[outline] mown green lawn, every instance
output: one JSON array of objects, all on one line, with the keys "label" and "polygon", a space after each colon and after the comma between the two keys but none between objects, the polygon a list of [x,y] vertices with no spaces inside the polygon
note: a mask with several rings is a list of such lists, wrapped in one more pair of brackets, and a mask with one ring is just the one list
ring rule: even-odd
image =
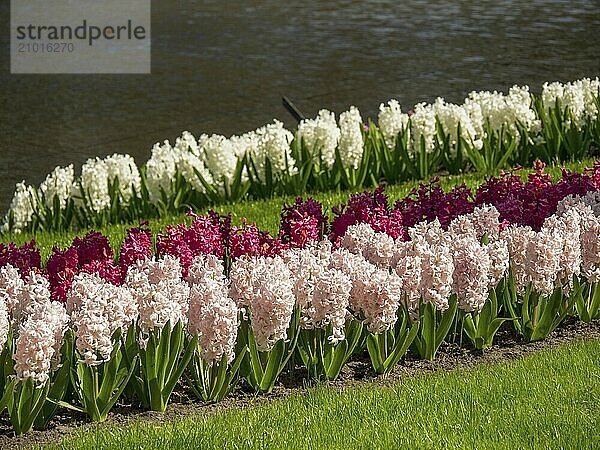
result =
[{"label": "mown green lawn", "polygon": [[[247,218],[250,223],[255,222],[260,229],[267,230],[274,235],[278,232],[281,209],[284,204],[290,204],[294,202],[295,196],[288,196],[259,201],[245,201],[237,203],[220,205],[211,208],[222,214],[231,212],[234,225],[240,225],[243,218]],[[74,236],[85,234],[84,230],[78,232],[44,233],[0,234],[0,243],[14,242],[20,244],[36,238],[44,261],[50,256],[53,246],[68,247],[71,243]],[[445,190],[449,190],[456,185],[463,183],[472,188],[479,186],[487,177],[476,172],[455,176],[440,176],[441,185]],[[303,197],[311,196],[324,204],[331,218],[331,207],[347,202],[352,191],[314,193]],[[138,223],[107,226],[98,230],[108,236],[114,249],[118,249],[127,229],[138,225]],[[410,190],[418,185],[418,180],[385,187],[391,203],[406,196]],[[164,228],[165,225],[183,222],[188,219],[182,214],[177,216],[173,216],[150,220],[150,227],[154,233]],[[569,169],[581,172],[584,167],[592,167],[595,159],[588,159],[581,162],[569,163],[564,165]],[[549,166],[546,171],[556,180],[560,175],[560,166]],[[196,212],[203,215],[208,209]],[[524,174],[531,172],[530,169],[521,171]]]},{"label": "mown green lawn", "polygon": [[98,426],[74,431],[59,444],[55,443],[43,448],[80,449],[192,449],[254,448],[261,449],[334,449],[459,448],[496,449],[562,448],[583,449],[600,448],[600,340],[575,342],[544,350],[519,360],[491,365],[483,365],[471,370],[459,370],[408,377],[396,384],[384,387],[374,384],[340,391],[329,386],[310,388],[303,393],[245,408],[231,408],[220,414],[187,417],[162,425],[142,422],[124,426]]}]

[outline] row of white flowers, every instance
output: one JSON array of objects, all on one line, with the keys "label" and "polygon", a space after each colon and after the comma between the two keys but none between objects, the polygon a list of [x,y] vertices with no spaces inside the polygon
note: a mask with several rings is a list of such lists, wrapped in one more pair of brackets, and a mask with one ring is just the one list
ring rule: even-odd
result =
[{"label": "row of white flowers", "polygon": [[[213,186],[220,194],[232,183],[240,160],[245,157],[251,159],[256,172],[253,176],[264,182],[269,161],[271,173],[293,175],[299,170],[293,157],[291,143],[295,134],[284,128],[282,122],[276,121],[240,136],[202,135],[197,139],[187,130],[172,144],[168,141],[155,144],[145,167],[145,182],[151,203],[156,205],[162,199],[175,197],[173,181],[179,174],[197,193],[205,193],[205,186]],[[433,150],[438,122],[450,137],[451,143],[450,151],[456,151],[456,143],[460,138],[476,149],[481,149],[487,132],[503,130],[517,140],[520,138],[519,127],[523,127],[534,136],[540,131],[541,123],[533,107],[529,88],[514,86],[505,94],[497,92],[471,92],[462,105],[447,103],[440,97],[432,104],[419,103],[411,114],[403,113],[396,99],[381,105],[378,118],[379,129],[387,146],[393,148],[399,132],[409,133],[408,150],[413,156],[423,147],[428,152]],[[0,231],[19,231],[25,230],[41,208],[53,208],[56,198],[61,211],[72,200],[76,206],[84,206],[93,213],[100,213],[111,206],[111,183],[117,182],[116,191],[121,205],[127,206],[133,198],[142,196],[142,178],[132,156],[116,154],[105,158],[91,158],[83,165],[80,176],[76,177],[72,165],[54,169],[37,189],[22,182],[18,183],[10,207]],[[350,170],[359,168],[365,145],[362,129],[363,120],[357,108],[352,107],[336,120],[335,113],[322,109],[316,118],[303,120],[298,127],[296,135],[319,159],[326,170],[334,166],[337,151],[343,167]],[[584,79],[564,84],[556,82],[543,84],[541,97],[545,110],[553,108],[558,100],[563,107],[568,107],[572,114],[564,119],[573,122],[580,128],[597,118],[600,80]],[[242,177],[249,176],[246,170]]]}]

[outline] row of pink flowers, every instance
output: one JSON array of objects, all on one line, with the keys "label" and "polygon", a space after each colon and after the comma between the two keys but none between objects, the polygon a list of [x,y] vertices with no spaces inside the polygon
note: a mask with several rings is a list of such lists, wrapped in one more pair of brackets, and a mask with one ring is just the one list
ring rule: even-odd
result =
[{"label": "row of pink flowers", "polygon": [[[447,309],[450,295],[456,295],[461,309],[466,312],[480,312],[490,292],[510,269],[520,293],[529,286],[542,295],[550,295],[557,286],[568,290],[575,275],[595,284],[600,278],[600,190],[582,196],[569,196],[558,203],[556,213],[544,221],[539,232],[529,226],[502,223],[498,210],[492,206],[476,207],[472,212],[453,219],[445,230],[439,221],[422,222],[408,229],[409,241],[400,236],[395,239],[365,223],[350,225],[336,246],[327,239],[309,242],[304,248],[291,248],[281,251],[281,255],[249,255],[234,259],[228,278],[221,257],[211,254],[196,254],[186,270],[178,257],[167,255],[150,258],[142,252],[120,280],[103,277],[100,270],[90,273],[82,269],[102,260],[110,267],[114,267],[104,242],[96,233],[91,235],[95,248],[80,238],[74,248],[83,252],[80,260],[85,262],[79,273],[74,275],[66,292],[67,304],[52,300],[52,287],[48,278],[33,268],[27,275],[9,263],[0,269],[0,336],[5,341],[10,323],[16,337],[15,368],[19,379],[30,377],[42,384],[56,359],[67,326],[75,331],[77,348],[85,362],[93,366],[109,359],[112,349],[112,334],[119,329],[125,330],[134,322],[139,326],[142,347],[148,331],[181,321],[186,324],[190,333],[198,336],[203,358],[210,364],[226,355],[228,362],[233,359],[240,314],[249,318],[258,348],[268,352],[279,339],[286,339],[294,307],[300,308],[302,328],[331,328],[330,342],[335,343],[344,339],[344,325],[349,316],[363,320],[370,332],[377,333],[390,329],[396,321],[398,307],[405,305],[414,319],[422,302],[433,303],[439,311]],[[148,236],[145,232],[138,230],[128,236]]]},{"label": "row of pink flowers", "polygon": [[[495,205],[475,205],[445,223],[437,216],[405,228],[401,218],[395,219],[398,209],[390,209],[381,188],[373,193],[354,196],[347,208],[336,211],[329,238],[325,237],[327,221],[315,200],[299,201],[282,212],[282,232],[276,239],[252,225],[231,226],[229,218],[213,214],[207,217],[193,216],[192,224],[169,227],[157,237],[156,254],[152,252],[152,235],[143,226],[128,231],[116,263],[107,238],[96,231],[75,239],[67,250],[56,249],[43,270],[39,253],[32,243],[19,247],[8,245],[1,248],[0,287],[0,344],[4,344],[10,325],[16,338],[15,369],[19,379],[30,377],[42,384],[56,359],[65,330],[70,326],[76,334],[76,345],[83,359],[91,366],[110,359],[113,332],[137,322],[142,346],[149,331],[182,321],[198,337],[204,359],[210,364],[225,356],[232,361],[240,316],[249,317],[258,348],[267,351],[280,339],[285,339],[294,308],[300,308],[302,328],[331,328],[330,343],[344,340],[344,325],[350,315],[364,321],[370,332],[379,333],[395,325],[398,308],[403,304],[416,319],[421,303],[428,302],[445,311],[451,295],[457,295],[459,306],[465,312],[480,311],[494,288],[510,269],[520,293],[530,286],[541,295],[550,295],[557,286],[569,290],[574,275],[593,283],[600,281],[600,191],[591,189],[597,181],[598,164],[591,174],[569,175],[556,185],[577,179],[576,186],[587,186],[582,195],[569,194],[558,200],[539,227],[509,221]],[[537,183],[544,176],[540,168],[527,183]],[[343,216],[345,226],[343,235],[333,231]],[[550,186],[546,189],[567,193],[570,189]]]}]

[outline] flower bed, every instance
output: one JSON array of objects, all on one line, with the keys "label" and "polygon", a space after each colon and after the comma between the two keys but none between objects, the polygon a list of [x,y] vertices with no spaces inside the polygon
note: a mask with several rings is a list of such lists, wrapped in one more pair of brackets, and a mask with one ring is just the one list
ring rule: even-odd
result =
[{"label": "flower bed", "polygon": [[395,99],[381,105],[377,126],[370,121],[366,126],[355,106],[341,114],[337,122],[333,112],[321,110],[316,118],[302,121],[294,134],[277,121],[240,136],[202,135],[197,139],[190,132],[184,132],[172,145],[167,141],[155,144],[149,161],[138,169],[132,156],[116,154],[105,158],[88,159],[77,178],[72,166],[56,168],[38,188],[18,182],[10,208],[5,217],[1,231],[63,230],[72,227],[86,228],[171,214],[220,202],[250,198],[264,198],[277,193],[298,194],[308,191],[374,186],[382,180],[393,183],[409,179],[425,179],[441,168],[455,174],[471,169],[486,173],[517,164],[526,164],[538,159],[548,162],[576,160],[595,154],[600,146],[600,80],[581,79],[571,83],[544,83],[540,97],[530,95],[528,87],[512,87],[508,93],[471,92],[462,105],[449,104],[439,97],[433,104],[417,104],[411,113],[403,113]]},{"label": "flower bed", "polygon": [[511,172],[489,180],[473,193],[462,185],[445,194],[433,181],[390,208],[382,188],[352,197],[347,205],[336,209],[330,223],[318,201],[299,199],[282,210],[280,234],[274,237],[252,225],[234,227],[226,215],[194,216],[190,225],[170,226],[156,236],[155,251],[150,230],[140,227],[129,230],[116,260],[106,237],[96,231],[75,239],[69,249],[55,249],[44,268],[34,242],[19,247],[0,244],[0,374],[1,410],[6,409],[17,434],[46,427],[60,406],[83,411],[94,421],[103,421],[119,398],[138,403],[151,410],[165,411],[175,386],[182,381],[203,401],[219,401],[234,389],[240,378],[256,392],[270,392],[283,371],[303,366],[311,378],[335,380],[348,360],[366,352],[376,373],[388,374],[408,350],[431,361],[444,341],[465,342],[481,350],[490,347],[500,326],[510,326],[527,341],[543,340],[569,315],[587,322],[600,318],[600,162],[586,173],[564,173],[561,181],[552,184],[540,165],[525,183]]}]

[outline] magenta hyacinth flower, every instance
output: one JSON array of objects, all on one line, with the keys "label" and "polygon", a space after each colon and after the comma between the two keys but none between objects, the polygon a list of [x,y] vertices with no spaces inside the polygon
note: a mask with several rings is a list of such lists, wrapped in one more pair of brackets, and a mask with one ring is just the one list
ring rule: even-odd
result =
[{"label": "magenta hyacinth flower", "polygon": [[28,275],[30,271],[39,271],[41,267],[41,256],[35,240],[33,240],[18,247],[14,243],[4,244],[0,243],[0,268],[9,264],[19,269],[22,278],[24,279]]},{"label": "magenta hyacinth flower", "polygon": [[171,256],[178,257],[185,277],[187,275],[187,271],[195,256],[211,254],[223,258],[224,252],[222,224],[219,215],[203,216],[198,216],[190,211],[188,215],[194,218],[189,227],[184,224],[180,224],[175,226],[167,226],[164,232],[157,235],[156,249],[158,256],[170,255]]},{"label": "magenta hyacinth flower", "polygon": [[53,252],[46,265],[46,270],[50,286],[52,300],[58,301],[66,304],[67,294],[71,287],[74,278],[79,272],[78,253],[76,248],[70,247],[64,250],[54,247]]},{"label": "magenta hyacinth flower", "polygon": [[141,223],[140,227],[132,228],[127,231],[127,235],[121,246],[119,258],[119,264],[124,276],[129,268],[137,262],[152,258],[152,234],[150,229],[141,226],[148,223]]},{"label": "magenta hyacinth flower", "polygon": [[343,205],[339,208],[331,208],[336,216],[331,225],[331,231],[330,238],[334,243],[339,241],[344,235],[349,226],[360,223],[367,223],[376,231],[385,232],[395,239],[400,238],[404,240],[406,237],[405,225],[402,215],[390,209],[388,203],[388,197],[384,194],[384,186],[380,186],[371,193],[367,191],[360,194],[352,195],[347,205]]},{"label": "magenta hyacinth flower", "polygon": [[99,232],[95,231],[91,231],[83,238],[75,237],[71,246],[77,250],[79,267],[86,265],[95,261],[106,262],[108,261],[113,262],[114,254],[109,242],[108,238]]},{"label": "magenta hyacinth flower", "polygon": [[328,218],[323,213],[323,207],[321,203],[311,198],[304,200],[299,196],[293,205],[288,206],[284,205],[281,215],[280,235],[283,242],[295,248],[304,248],[309,242],[316,241],[320,241],[327,233]]}]

